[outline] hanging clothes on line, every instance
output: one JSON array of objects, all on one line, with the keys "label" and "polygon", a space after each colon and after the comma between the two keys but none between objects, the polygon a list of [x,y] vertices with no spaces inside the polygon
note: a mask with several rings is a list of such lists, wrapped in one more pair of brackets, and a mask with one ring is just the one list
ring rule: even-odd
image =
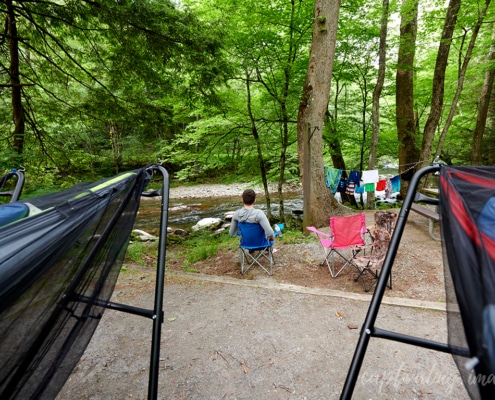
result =
[{"label": "hanging clothes on line", "polygon": [[400,175],[396,175],[390,179],[392,187],[392,192],[400,192]]},{"label": "hanging clothes on line", "polygon": [[379,175],[378,170],[367,170],[362,172],[362,176],[361,179],[364,184],[370,183],[374,183],[378,182],[379,178]]},{"label": "hanging clothes on line", "polygon": [[347,184],[347,179],[343,178],[341,178],[339,182],[339,184],[337,190],[340,193],[344,193],[346,192]]},{"label": "hanging clothes on line", "polygon": [[335,194],[339,185],[340,180],[342,175],[342,170],[336,168],[325,166],[324,169],[325,174],[326,186]]},{"label": "hanging clothes on line", "polygon": [[348,177],[345,171],[329,166],[325,166],[324,169],[326,186],[330,189],[333,194],[340,193],[351,195],[363,193],[373,193],[376,191],[384,191],[385,198],[390,198],[392,194],[400,191],[400,186],[401,176],[397,175],[391,178],[381,179],[380,180],[379,169],[361,171],[351,170]]},{"label": "hanging clothes on line", "polygon": [[351,170],[348,180],[351,182],[353,182],[355,186],[356,187],[360,186],[361,179],[361,175],[359,171],[353,170]]},{"label": "hanging clothes on line", "polygon": [[383,180],[379,180],[376,185],[376,191],[384,191],[386,187],[386,179],[381,179]]},{"label": "hanging clothes on line", "polygon": [[356,185],[355,185],[354,181],[352,181],[349,179],[348,179],[346,187],[346,189],[345,193],[349,195],[354,195]]},{"label": "hanging clothes on line", "polygon": [[388,178],[386,181],[385,194],[385,198],[387,199],[391,197],[392,193],[392,185],[390,180]]},{"label": "hanging clothes on line", "polygon": [[366,183],[364,184],[365,192],[369,193],[372,192],[374,193],[375,191],[375,183]]}]

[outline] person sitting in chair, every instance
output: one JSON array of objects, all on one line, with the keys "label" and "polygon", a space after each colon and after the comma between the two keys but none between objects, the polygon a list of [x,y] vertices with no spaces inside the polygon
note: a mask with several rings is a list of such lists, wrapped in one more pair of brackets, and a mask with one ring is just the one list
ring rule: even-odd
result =
[{"label": "person sitting in chair", "polygon": [[238,232],[238,222],[259,223],[264,230],[266,236],[269,241],[273,241],[274,236],[274,232],[265,214],[262,210],[254,208],[254,204],[256,203],[256,194],[253,189],[248,189],[243,192],[242,196],[243,208],[236,210],[232,218],[232,221],[230,227],[230,235],[233,237],[237,236]]}]

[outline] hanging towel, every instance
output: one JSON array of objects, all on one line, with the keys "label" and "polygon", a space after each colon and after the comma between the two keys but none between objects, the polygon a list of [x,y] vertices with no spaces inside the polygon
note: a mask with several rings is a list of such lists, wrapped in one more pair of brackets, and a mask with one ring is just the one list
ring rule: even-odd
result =
[{"label": "hanging towel", "polygon": [[324,168],[325,172],[325,176],[326,186],[334,193],[336,192],[342,175],[342,170],[331,167],[325,166]]},{"label": "hanging towel", "polygon": [[364,184],[363,185],[361,181],[361,185],[356,187],[354,192],[355,194],[359,194],[364,193],[365,189]]},{"label": "hanging towel", "polygon": [[375,192],[375,183],[366,183],[365,185],[364,183],[365,192]]},{"label": "hanging towel", "polygon": [[374,183],[378,182],[379,178],[378,170],[366,170],[368,171],[363,171],[361,179],[362,180],[364,184],[370,183]]},{"label": "hanging towel", "polygon": [[392,186],[392,192],[400,192],[400,175],[396,175],[390,179]]},{"label": "hanging towel", "polygon": [[386,187],[386,180],[380,180],[379,182],[378,180],[376,187],[376,191],[384,191]]}]

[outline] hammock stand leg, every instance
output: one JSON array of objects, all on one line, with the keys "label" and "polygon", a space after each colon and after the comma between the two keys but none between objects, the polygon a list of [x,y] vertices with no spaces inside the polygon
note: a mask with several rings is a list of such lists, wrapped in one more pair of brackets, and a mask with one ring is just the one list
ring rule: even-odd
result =
[{"label": "hammock stand leg", "polygon": [[168,217],[169,197],[169,183],[168,172],[162,167],[158,165],[151,166],[153,172],[160,172],[163,177],[161,212],[157,267],[154,306],[153,310],[145,309],[117,303],[109,302],[105,304],[106,307],[112,309],[137,315],[153,319],[152,336],[149,376],[148,395],[148,400],[156,400],[158,393],[159,363],[160,359],[161,330],[164,319],[163,304],[165,277],[166,243],[166,237]]},{"label": "hammock stand leg", "polygon": [[166,243],[167,225],[168,221],[169,195],[169,179],[168,172],[161,166],[155,166],[154,169],[162,174],[163,178],[163,183],[159,239],[156,282],[154,311],[153,322],[153,332],[150,363],[150,371],[148,391],[148,399],[157,399],[160,355],[161,334],[161,330],[164,318],[163,313],[163,302],[165,278]]}]

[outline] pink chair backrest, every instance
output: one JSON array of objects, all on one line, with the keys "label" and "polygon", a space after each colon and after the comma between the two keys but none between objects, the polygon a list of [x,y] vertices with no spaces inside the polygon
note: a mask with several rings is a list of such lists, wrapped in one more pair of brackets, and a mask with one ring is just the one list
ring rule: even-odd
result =
[{"label": "pink chair backrest", "polygon": [[341,217],[330,217],[330,226],[332,234],[334,238],[333,247],[337,248],[348,247],[354,245],[364,245],[364,234],[366,231],[366,221],[365,214],[358,214],[354,215]]}]

